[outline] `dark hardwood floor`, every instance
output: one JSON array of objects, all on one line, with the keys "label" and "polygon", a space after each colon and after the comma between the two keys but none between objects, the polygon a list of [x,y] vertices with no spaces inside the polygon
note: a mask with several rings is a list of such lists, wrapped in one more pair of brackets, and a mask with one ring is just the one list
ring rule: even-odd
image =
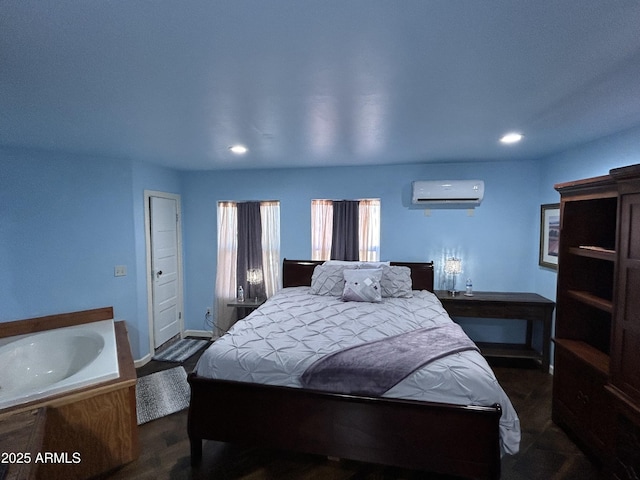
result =
[{"label": "dark hardwood floor", "polygon": [[[316,456],[254,448],[247,448],[210,441],[204,443],[202,464],[197,470],[190,467],[189,444],[186,430],[187,410],[142,425],[139,429],[141,454],[138,460],[102,478],[117,479],[146,479],[293,480],[406,480],[429,479],[440,480],[444,477],[423,472],[409,471],[343,460],[338,461]],[[526,479],[553,480],[577,479],[586,480],[599,478],[599,471],[570,439],[551,420],[551,403],[552,377],[531,366],[515,366],[493,363],[494,371],[519,414],[522,430],[520,454],[503,458],[501,478],[507,480],[522,480]],[[138,377],[177,365],[173,363],[153,361],[138,370]],[[196,354],[183,365],[187,371],[192,371],[200,354]],[[221,415],[225,412],[211,412]]]}]

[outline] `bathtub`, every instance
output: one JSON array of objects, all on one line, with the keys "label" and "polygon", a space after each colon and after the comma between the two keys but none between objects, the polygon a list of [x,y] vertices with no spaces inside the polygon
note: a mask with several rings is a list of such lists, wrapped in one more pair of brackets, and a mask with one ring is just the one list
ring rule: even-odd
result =
[{"label": "bathtub", "polygon": [[118,359],[114,324],[114,320],[110,319],[35,333],[0,339],[0,409],[14,406],[117,378],[119,374]]}]

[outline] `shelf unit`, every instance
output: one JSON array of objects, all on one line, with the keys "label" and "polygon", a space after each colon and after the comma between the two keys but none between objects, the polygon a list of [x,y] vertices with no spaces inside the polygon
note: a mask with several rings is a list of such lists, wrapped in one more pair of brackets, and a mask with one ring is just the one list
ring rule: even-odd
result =
[{"label": "shelf unit", "polygon": [[561,216],[556,318],[553,411],[553,420],[573,433],[583,447],[604,463],[606,463],[612,420],[607,408],[609,394],[605,390],[610,374],[610,359],[613,325],[618,195],[616,182],[609,175],[555,186],[561,195]]},{"label": "shelf unit", "polygon": [[557,291],[553,407],[553,420],[571,433],[581,446],[602,463],[607,477],[618,479],[637,479],[640,475],[640,339],[640,164],[612,170],[609,175],[555,185],[561,196],[561,216]]}]

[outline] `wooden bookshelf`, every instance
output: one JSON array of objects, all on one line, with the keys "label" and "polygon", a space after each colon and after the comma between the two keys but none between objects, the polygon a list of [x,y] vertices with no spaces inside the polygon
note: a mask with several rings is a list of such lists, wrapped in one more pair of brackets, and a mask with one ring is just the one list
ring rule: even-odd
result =
[{"label": "wooden bookshelf", "polygon": [[611,170],[610,175],[555,185],[561,196],[561,216],[558,269],[553,402],[553,420],[571,433],[581,446],[603,464],[603,477],[616,479],[637,478],[629,474],[640,471],[640,450],[637,440],[640,436],[640,363],[637,356],[640,348],[640,164]]}]

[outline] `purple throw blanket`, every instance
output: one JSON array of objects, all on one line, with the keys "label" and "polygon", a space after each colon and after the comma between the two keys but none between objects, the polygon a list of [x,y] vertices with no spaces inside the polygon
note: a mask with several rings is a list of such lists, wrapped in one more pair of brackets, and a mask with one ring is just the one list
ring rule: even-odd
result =
[{"label": "purple throw blanket", "polygon": [[301,377],[301,384],[307,388],[338,393],[380,396],[413,372],[428,363],[447,355],[467,350],[479,350],[458,325],[452,323],[439,326],[420,329],[390,337],[347,348],[320,358],[307,368]]}]

